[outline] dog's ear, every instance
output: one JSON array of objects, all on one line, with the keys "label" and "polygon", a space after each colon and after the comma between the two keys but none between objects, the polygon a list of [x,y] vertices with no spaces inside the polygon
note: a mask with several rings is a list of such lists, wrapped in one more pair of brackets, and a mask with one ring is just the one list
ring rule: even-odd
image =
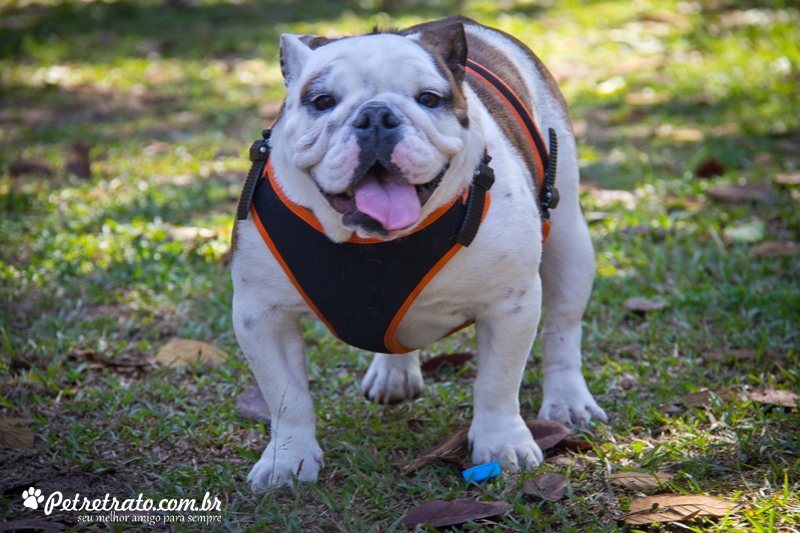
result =
[{"label": "dog's ear", "polygon": [[465,77],[465,69],[468,53],[468,46],[463,23],[457,22],[437,29],[425,30],[417,37],[419,43],[431,49],[440,55],[448,69],[453,75],[457,85],[461,86]]},{"label": "dog's ear", "polygon": [[299,75],[303,67],[314,49],[331,41],[323,36],[309,35],[282,34],[280,42],[280,65],[287,89],[291,84]]}]

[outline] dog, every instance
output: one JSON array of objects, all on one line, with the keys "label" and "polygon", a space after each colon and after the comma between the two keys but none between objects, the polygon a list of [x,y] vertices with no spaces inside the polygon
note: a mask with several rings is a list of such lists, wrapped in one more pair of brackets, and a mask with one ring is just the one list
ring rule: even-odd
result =
[{"label": "dog", "polygon": [[[474,417],[468,434],[474,463],[497,461],[508,471],[532,470],[543,457],[519,411],[519,389],[544,302],[547,312],[542,334],[544,387],[540,417],[577,425],[607,418],[590,393],[582,375],[581,321],[592,287],[595,269],[593,246],[579,202],[577,153],[568,107],[551,74],[526,46],[508,34],[461,17],[451,17],[398,31],[381,31],[339,39],[286,34],[281,37],[280,60],[287,93],[273,128],[251,150],[252,167],[234,227],[235,247],[232,258],[234,332],[273,415],[270,443],[246,479],[254,491],[301,481],[316,482],[325,459],[316,437],[314,407],[309,393],[300,316],[317,315],[341,340],[376,353],[362,383],[363,394],[376,403],[389,403],[417,396],[423,387],[418,350],[475,321],[478,349],[478,371],[474,386]],[[549,139],[537,135],[538,130],[550,132]],[[551,201],[557,190],[560,202]]]}]

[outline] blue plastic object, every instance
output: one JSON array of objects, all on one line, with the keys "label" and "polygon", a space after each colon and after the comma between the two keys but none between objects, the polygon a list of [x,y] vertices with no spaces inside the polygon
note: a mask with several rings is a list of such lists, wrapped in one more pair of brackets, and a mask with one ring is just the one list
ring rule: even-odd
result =
[{"label": "blue plastic object", "polygon": [[499,462],[495,461],[473,467],[463,471],[462,473],[466,482],[477,483],[499,476],[501,471]]}]

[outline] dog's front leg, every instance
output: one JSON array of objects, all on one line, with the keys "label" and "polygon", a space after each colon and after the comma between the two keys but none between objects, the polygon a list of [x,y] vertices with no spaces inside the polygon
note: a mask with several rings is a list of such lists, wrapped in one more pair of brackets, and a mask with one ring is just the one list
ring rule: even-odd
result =
[{"label": "dog's front leg", "polygon": [[309,391],[302,336],[297,314],[271,307],[259,314],[248,314],[264,307],[248,305],[249,293],[241,291],[234,295],[233,323],[238,342],[247,358],[271,413],[271,439],[260,459],[252,469],[247,478],[253,491],[291,484],[293,475],[300,481],[316,481],[320,470],[324,463],[322,451],[316,439],[316,418],[313,404]]},{"label": "dog's front leg", "polygon": [[542,453],[521,415],[519,405],[519,388],[525,368],[525,363],[533,343],[539,318],[541,299],[541,285],[537,275],[532,286],[515,290],[513,296],[476,319],[478,346],[478,373],[474,386],[474,417],[469,433],[469,441],[473,449],[473,462],[480,464],[493,461],[500,461],[503,468],[516,472],[523,468],[531,470],[542,461]]}]

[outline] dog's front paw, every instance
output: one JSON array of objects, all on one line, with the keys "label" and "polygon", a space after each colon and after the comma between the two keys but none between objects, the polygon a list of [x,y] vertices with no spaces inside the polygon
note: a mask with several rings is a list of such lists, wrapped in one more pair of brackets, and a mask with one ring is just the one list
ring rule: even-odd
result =
[{"label": "dog's front paw", "polygon": [[519,472],[521,468],[531,472],[544,458],[541,450],[534,440],[530,431],[521,416],[516,416],[509,419],[498,417],[484,423],[474,420],[469,433],[469,441],[473,449],[473,462],[477,464],[499,461],[503,468],[512,472]]},{"label": "dog's front paw", "polygon": [[274,487],[278,487],[292,484],[292,476],[296,477],[299,482],[315,482],[324,463],[323,451],[314,440],[312,447],[302,444],[286,443],[276,451],[273,440],[267,446],[260,459],[248,474],[247,481],[252,491],[256,492]]},{"label": "dog's front paw", "polygon": [[376,353],[372,362],[362,382],[362,390],[364,395],[375,403],[395,403],[407,399],[413,399],[420,394],[423,384],[423,380],[419,363],[419,358],[416,352],[392,355]]},{"label": "dog's front paw", "polygon": [[541,419],[556,420],[568,425],[578,425],[587,426],[593,417],[607,423],[608,418],[604,410],[598,406],[588,388],[580,371],[576,372],[564,372],[546,374],[544,386],[543,403],[538,416]]}]

